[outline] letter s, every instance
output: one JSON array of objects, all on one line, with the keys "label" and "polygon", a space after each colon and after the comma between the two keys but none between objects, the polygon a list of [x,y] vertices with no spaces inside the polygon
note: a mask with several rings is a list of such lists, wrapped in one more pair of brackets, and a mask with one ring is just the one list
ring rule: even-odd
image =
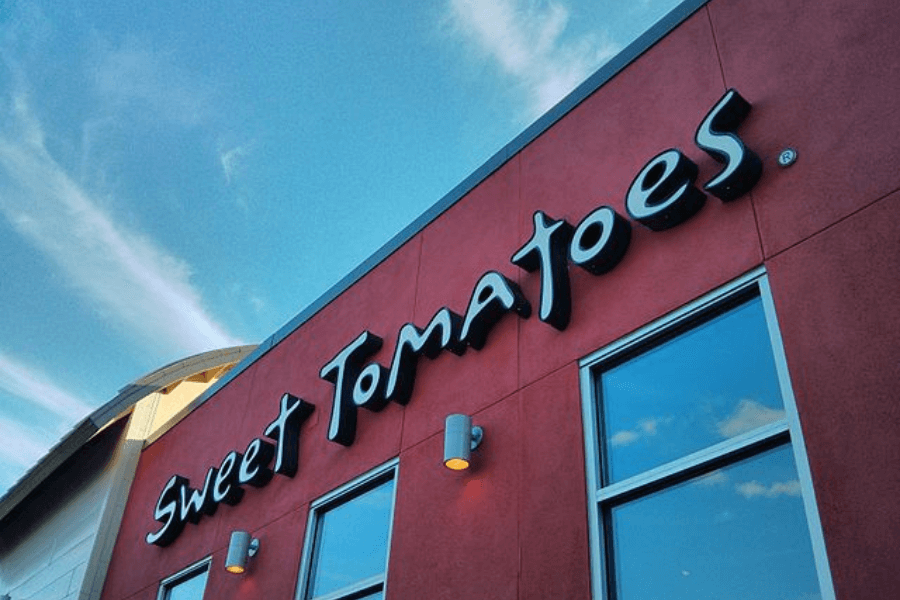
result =
[{"label": "letter s", "polygon": [[738,198],[750,190],[760,178],[762,170],[761,160],[754,152],[747,148],[735,132],[750,110],[751,106],[735,89],[729,89],[702,121],[695,135],[695,143],[718,162],[726,165],[724,169],[704,185],[705,190],[724,201],[730,201]]},{"label": "letter s", "polygon": [[154,519],[162,523],[162,527],[155,533],[147,533],[145,542],[162,547],[167,546],[175,540],[182,531],[185,523],[180,519],[179,502],[182,487],[188,485],[188,480],[178,475],[174,475],[167,482],[159,496],[154,513]]}]

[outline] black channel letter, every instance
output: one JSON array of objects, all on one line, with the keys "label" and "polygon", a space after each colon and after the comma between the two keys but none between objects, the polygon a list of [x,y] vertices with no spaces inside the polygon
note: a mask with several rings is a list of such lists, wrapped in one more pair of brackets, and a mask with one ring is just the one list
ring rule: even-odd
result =
[{"label": "black channel letter", "polygon": [[[273,472],[269,465],[275,453],[275,446],[266,442],[259,438],[254,438],[248,445],[241,462],[238,473],[238,483],[242,485],[249,484],[255,487],[264,487],[272,478]],[[282,467],[285,461],[281,457]],[[279,451],[280,456],[284,453]]]},{"label": "black channel letter", "polygon": [[507,312],[513,311],[523,318],[530,316],[531,308],[528,302],[517,285],[496,271],[489,271],[481,277],[472,293],[460,335],[460,339],[476,350],[483,348],[487,335],[496,322]]},{"label": "black channel letter", "polygon": [[185,523],[180,517],[179,509],[181,489],[189,485],[188,479],[174,474],[165,485],[159,496],[154,512],[154,519],[163,524],[159,530],[153,533],[148,533],[145,538],[147,543],[163,547],[167,546],[173,542],[183,530]]},{"label": "black channel letter", "polygon": [[352,393],[353,403],[358,407],[377,412],[383,409],[388,402],[384,392],[384,382],[387,377],[387,370],[378,363],[370,363],[361,371],[354,384]]},{"label": "black channel letter", "polygon": [[724,201],[730,201],[738,198],[750,190],[758,182],[762,172],[762,163],[758,155],[748,149],[734,132],[749,113],[751,106],[736,90],[730,88],[703,120],[695,135],[695,143],[718,162],[726,165],[724,169],[704,185],[705,190]]},{"label": "black channel letter", "polygon": [[242,455],[236,451],[231,451],[223,458],[213,486],[212,495],[213,501],[217,503],[224,503],[233,506],[239,503],[245,491],[238,485],[238,475],[237,471],[242,460]]},{"label": "black channel letter", "polygon": [[540,210],[533,214],[534,231],[529,241],[512,256],[511,262],[529,272],[541,269],[541,294],[539,319],[562,331],[567,327],[571,314],[571,296],[568,273],[568,247],[573,231],[572,226],[564,220],[553,220]]},{"label": "black channel letter", "polygon": [[328,363],[320,371],[320,377],[334,384],[335,388],[328,434],[328,440],[347,446],[351,446],[355,438],[357,410],[353,397],[354,386],[360,375],[363,360],[378,351],[382,345],[382,339],[367,331],[365,331],[343,349]]},{"label": "black channel letter", "polygon": [[[276,441],[277,446],[274,472],[285,476],[292,477],[296,474],[298,466],[299,442],[299,430],[302,424],[312,413],[315,406],[286,392],[280,399],[280,408],[278,418],[267,426],[264,432],[265,436]],[[263,454],[259,460],[259,464],[267,464],[268,460],[263,461],[266,450],[260,450]],[[242,464],[241,474],[245,471]],[[243,462],[254,460],[249,458]],[[252,448],[248,447],[248,454]]]},{"label": "black channel letter", "polygon": [[419,329],[411,323],[404,324],[399,331],[385,391],[386,398],[405,406],[409,402],[414,385],[418,358],[422,354],[431,359],[435,358],[444,348],[458,355],[462,355],[467,347],[459,339],[459,334],[462,324],[462,317],[443,307],[434,315],[424,331]]},{"label": "black channel letter", "polygon": [[669,149],[656,156],[647,163],[636,177],[629,189],[626,200],[627,212],[641,224],[655,231],[661,231],[678,225],[697,213],[704,204],[705,195],[693,185],[698,173],[697,165],[676,149]]},{"label": "black channel letter", "polygon": [[595,275],[601,275],[611,270],[624,256],[631,240],[631,224],[609,206],[601,206],[586,216],[577,227],[571,243],[570,254],[572,262]]},{"label": "black channel letter", "polygon": [[213,500],[212,487],[218,473],[218,469],[212,467],[208,469],[203,486],[200,490],[194,490],[189,487],[188,479],[181,488],[180,495],[180,517],[182,521],[189,522],[195,524],[199,522],[202,515],[213,515],[216,511],[218,504]]}]

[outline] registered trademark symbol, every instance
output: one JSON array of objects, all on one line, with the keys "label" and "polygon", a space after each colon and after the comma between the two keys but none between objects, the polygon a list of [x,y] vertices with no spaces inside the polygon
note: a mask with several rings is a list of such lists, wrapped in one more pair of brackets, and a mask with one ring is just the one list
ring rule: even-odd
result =
[{"label": "registered trademark symbol", "polygon": [[782,167],[787,167],[793,164],[797,159],[797,151],[792,148],[786,148],[779,154],[778,159],[778,164]]}]

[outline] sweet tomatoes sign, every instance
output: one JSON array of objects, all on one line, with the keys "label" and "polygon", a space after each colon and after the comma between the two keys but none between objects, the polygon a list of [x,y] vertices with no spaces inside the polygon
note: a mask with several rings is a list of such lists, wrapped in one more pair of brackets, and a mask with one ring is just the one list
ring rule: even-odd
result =
[{"label": "sweet tomatoes sign", "polygon": [[[498,271],[488,271],[476,282],[464,313],[459,314],[446,307],[439,309],[423,329],[410,322],[400,328],[389,367],[369,359],[383,346],[383,339],[365,330],[321,368],[319,376],[334,385],[327,440],[349,447],[354,442],[359,408],[377,412],[391,402],[406,406],[413,396],[417,363],[420,357],[434,358],[445,350],[461,356],[469,348],[482,349],[494,325],[509,312],[528,319],[533,308],[518,286]],[[736,200],[752,189],[761,176],[762,162],[735,133],[750,110],[751,105],[732,88],[715,104],[697,128],[693,141],[724,167],[702,186],[706,193],[695,186],[699,167],[677,149],[668,149],[649,160],[634,179],[626,193],[625,204],[630,219],[654,231],[666,230],[687,221],[703,207],[707,192],[725,202]],[[297,473],[300,427],[313,411],[315,406],[286,392],[280,399],[278,416],[263,430],[263,436],[252,439],[244,452],[228,452],[217,467],[209,467],[202,485],[194,489],[187,478],[174,474],[162,488],[153,515],[162,526],[146,536],[147,543],[165,547],[177,538],[187,523],[196,523],[204,516],[212,516],[220,503],[235,505],[242,499],[244,486],[264,487],[276,474],[292,478]],[[631,222],[608,206],[599,206],[575,225],[554,219],[541,211],[534,213],[532,237],[512,255],[510,262],[527,271],[541,273],[538,319],[562,332],[567,328],[572,310],[568,271],[570,263],[598,276],[613,269],[627,252],[631,236]]]}]

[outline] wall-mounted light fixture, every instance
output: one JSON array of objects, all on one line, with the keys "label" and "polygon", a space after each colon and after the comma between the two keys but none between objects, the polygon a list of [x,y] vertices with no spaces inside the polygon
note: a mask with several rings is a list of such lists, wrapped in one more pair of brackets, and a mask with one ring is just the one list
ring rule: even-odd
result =
[{"label": "wall-mounted light fixture", "polygon": [[225,566],[226,570],[232,573],[239,574],[244,573],[249,558],[254,556],[258,551],[260,544],[260,540],[255,538],[251,539],[249,532],[243,531],[233,531],[231,535]]},{"label": "wall-mounted light fixture", "polygon": [[470,466],[470,455],[472,450],[476,449],[483,439],[483,429],[477,425],[473,427],[471,417],[464,414],[451,414],[446,417],[445,424],[444,453],[444,465],[448,468],[454,470],[464,470]]}]

